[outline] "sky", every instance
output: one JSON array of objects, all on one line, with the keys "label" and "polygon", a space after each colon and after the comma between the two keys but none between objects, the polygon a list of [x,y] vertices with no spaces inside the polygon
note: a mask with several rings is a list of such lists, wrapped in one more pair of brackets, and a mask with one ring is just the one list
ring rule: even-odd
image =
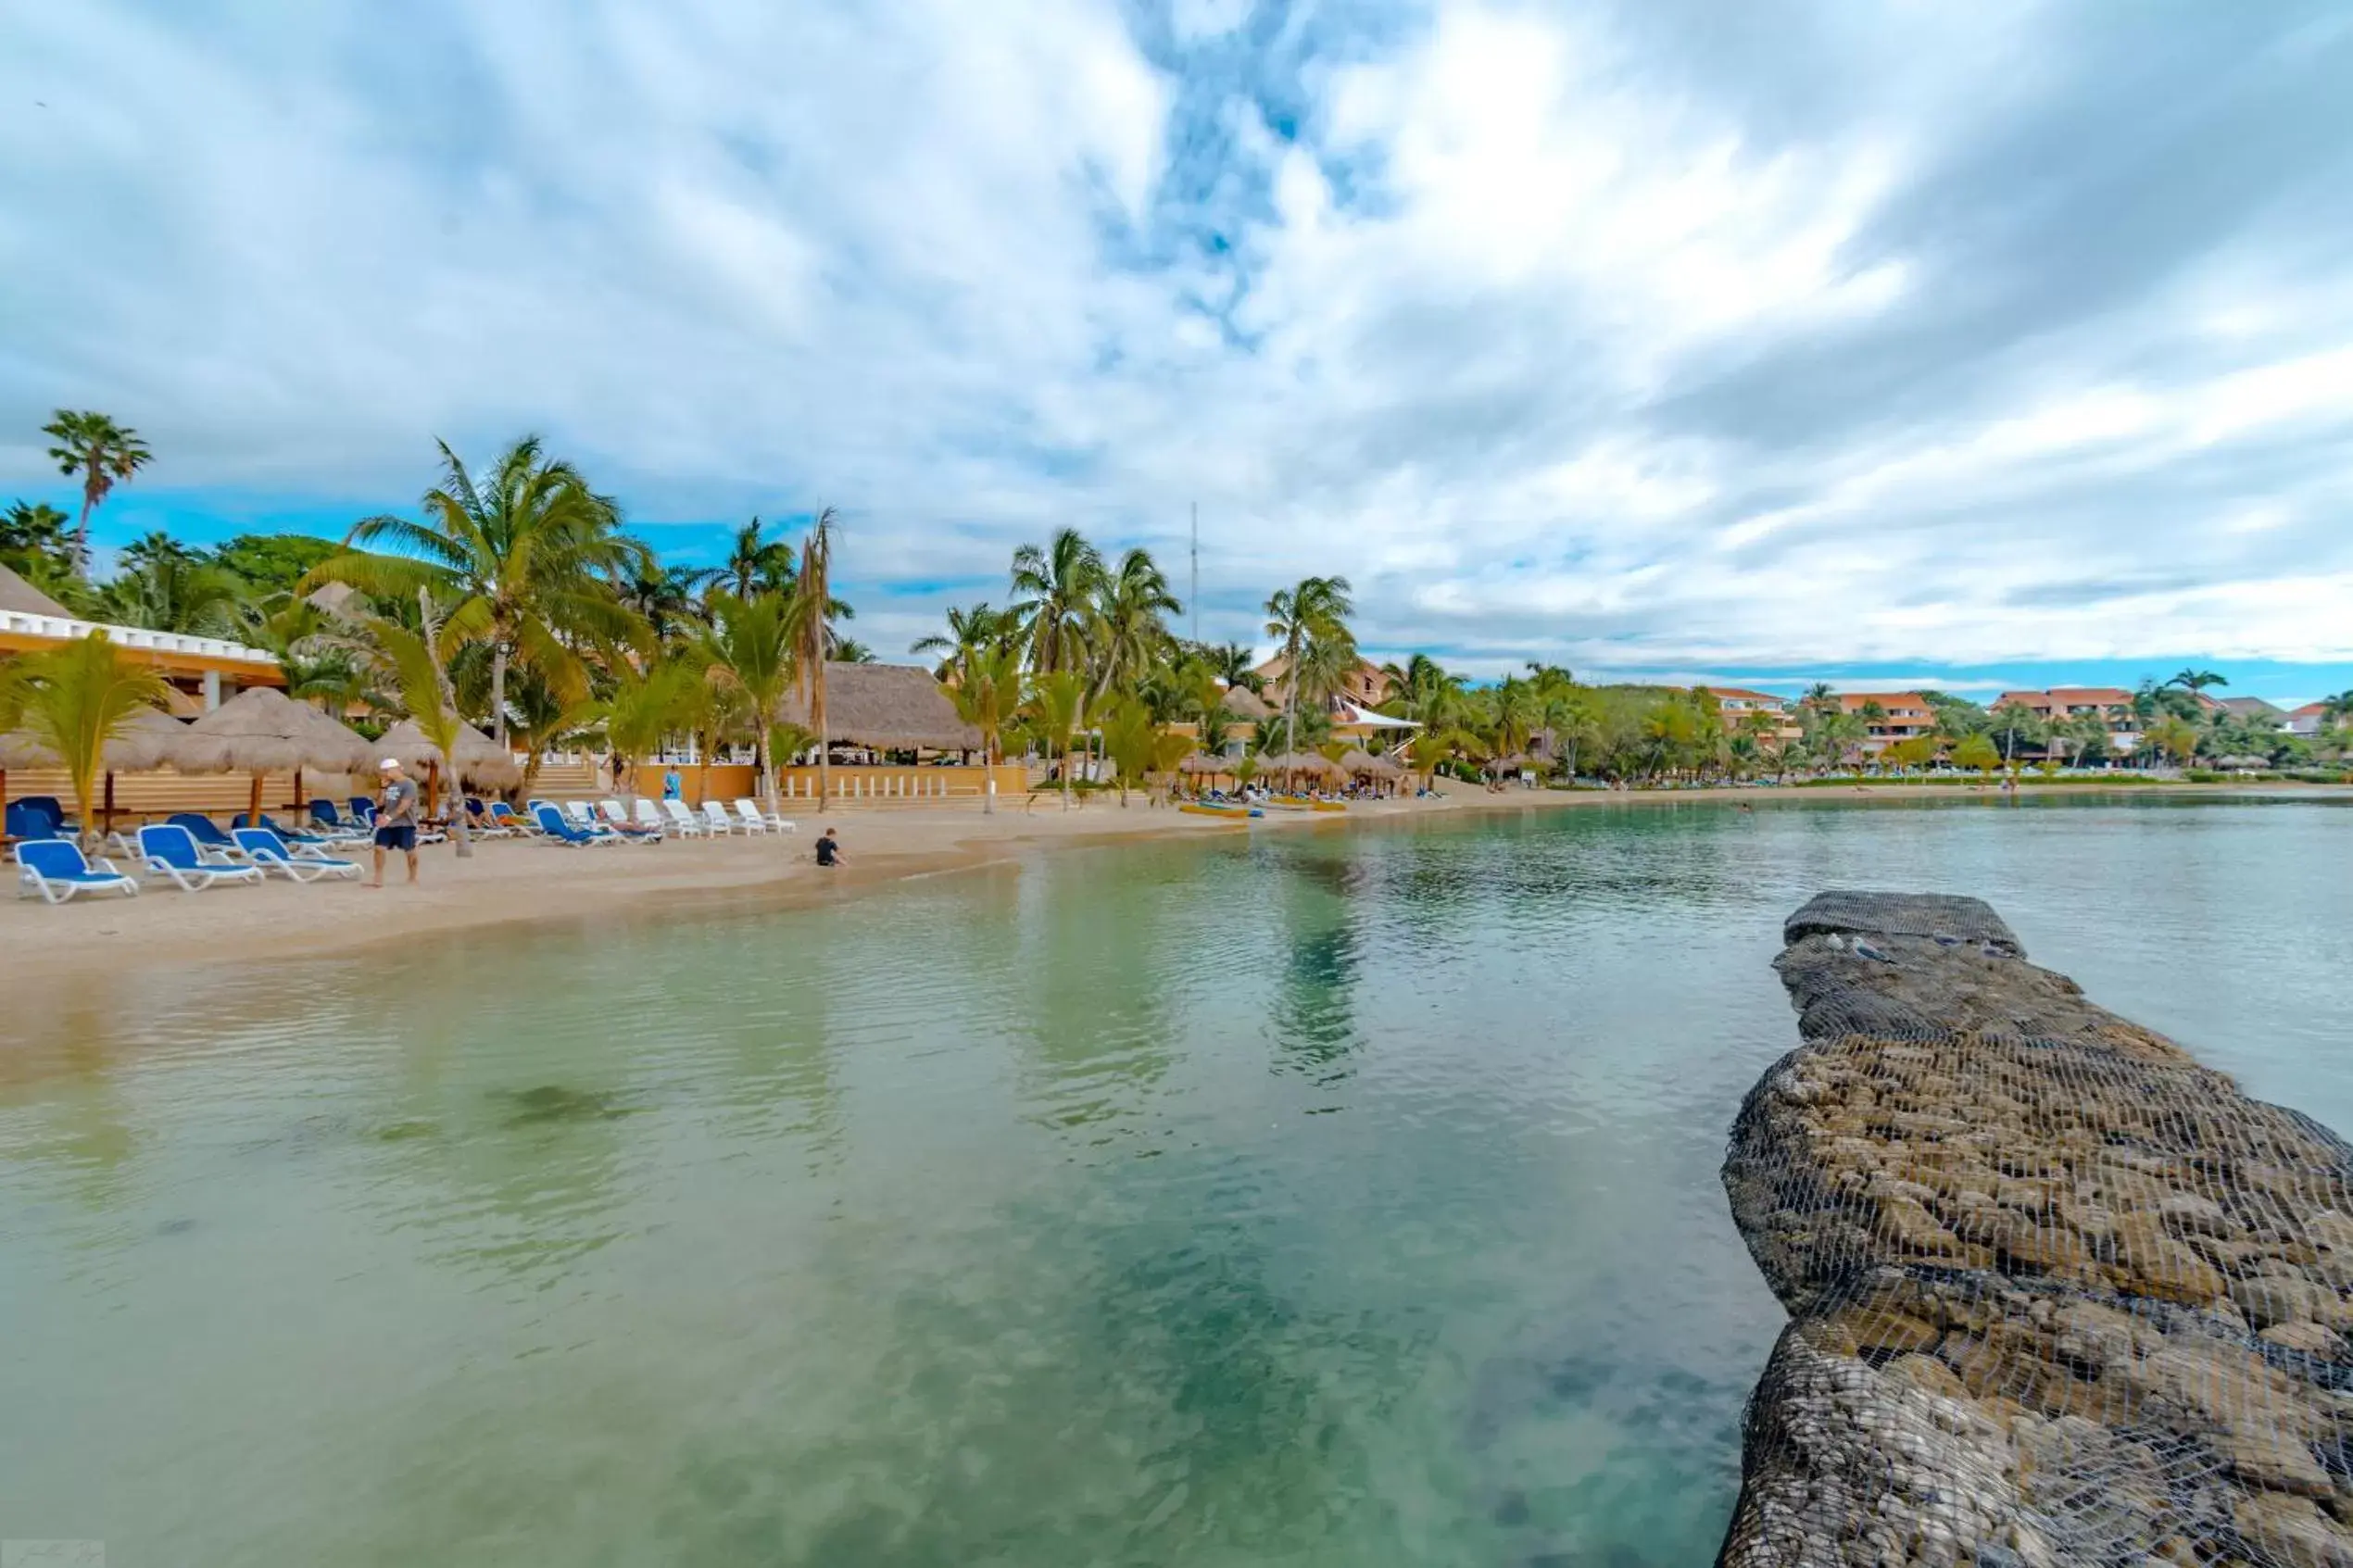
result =
[{"label": "sky", "polygon": [[711,559],[732,525],[842,508],[841,571],[864,640],[894,658],[952,602],[1003,598],[1010,550],[1069,524],[1108,547],[1149,546],[1189,595],[1189,515],[1199,507],[1201,634],[1259,642],[1265,594],[1309,572],[1345,574],[1376,657],[1419,648],[1481,675],[1543,659],[1589,676],[1991,690],[2216,668],[2241,692],[2304,699],[2353,684],[2353,8],[2339,3],[1859,3],[1116,0],[411,0],[398,6],[290,6],[254,0],[0,0],[0,495],[74,504],[37,434],[53,408],[98,408],[140,429],[157,460],[99,514],[102,544],[163,525],[197,539],[278,526],[337,534],[359,516],[407,508],[433,479],[434,438],[479,458],[528,431],[582,466],[666,555]]}]

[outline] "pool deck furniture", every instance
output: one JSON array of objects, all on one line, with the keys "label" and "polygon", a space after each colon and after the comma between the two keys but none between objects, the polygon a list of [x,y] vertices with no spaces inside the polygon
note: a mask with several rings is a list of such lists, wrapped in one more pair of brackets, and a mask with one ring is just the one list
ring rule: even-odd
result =
[{"label": "pool deck furniture", "polygon": [[234,839],[255,866],[300,884],[309,884],[330,876],[358,881],[362,872],[358,862],[312,854],[298,854],[267,828],[241,828],[233,831]]},{"label": "pool deck furniture", "polygon": [[[734,834],[742,825],[730,816],[725,808],[716,800],[707,800],[702,803],[701,813],[704,830],[713,837]],[[752,830],[744,828],[747,833]]]},{"label": "pool deck furniture", "polygon": [[186,892],[198,892],[221,883],[262,883],[265,873],[256,866],[207,861],[202,847],[186,829],[170,823],[143,825],[137,832],[138,850],[146,875],[166,880]]},{"label": "pool deck furniture", "polygon": [[20,842],[13,848],[19,869],[19,897],[30,891],[50,905],[62,905],[83,892],[113,891],[135,897],[140,888],[135,879],[121,872],[111,861],[101,858],[94,865],[85,859],[78,845],[64,839],[44,839]]}]

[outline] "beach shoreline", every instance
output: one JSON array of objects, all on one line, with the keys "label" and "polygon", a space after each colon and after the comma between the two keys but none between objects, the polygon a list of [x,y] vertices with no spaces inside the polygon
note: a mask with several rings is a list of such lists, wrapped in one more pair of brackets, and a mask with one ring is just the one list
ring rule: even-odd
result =
[{"label": "beach shoreline", "polygon": [[[345,882],[225,888],[192,895],[151,884],[136,899],[95,896],[56,909],[31,898],[10,898],[0,909],[0,942],[12,956],[11,988],[27,995],[50,985],[82,985],[125,970],[346,955],[437,936],[706,913],[755,915],[830,904],[930,876],[1022,863],[1051,851],[1268,832],[1341,831],[1506,813],[1747,802],[1765,809],[1926,799],[2000,803],[1997,790],[1942,785],[1871,784],[1857,789],[1728,787],[1675,791],[1489,791],[1459,784],[1440,799],[1353,803],[1346,813],[1277,812],[1247,824],[1102,797],[1066,811],[1055,797],[1002,801],[995,814],[973,807],[847,809],[821,819],[842,837],[847,864],[821,870],[811,851],[822,821],[811,814],[792,834],[567,850],[536,843],[479,842],[470,861],[445,846],[427,848],[421,886],[406,887],[396,855],[381,891]],[[2216,786],[2183,784],[2117,787],[2022,785],[2018,797],[2246,796],[2325,792],[2313,785]]]}]

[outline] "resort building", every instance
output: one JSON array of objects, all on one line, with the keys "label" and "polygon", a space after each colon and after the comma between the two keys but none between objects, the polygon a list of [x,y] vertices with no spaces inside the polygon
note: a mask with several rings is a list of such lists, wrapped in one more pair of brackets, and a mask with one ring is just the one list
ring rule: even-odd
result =
[{"label": "resort building", "polygon": [[1775,741],[1787,742],[1801,739],[1804,732],[1795,716],[1793,701],[1767,693],[1741,688],[1701,686],[1693,689],[1713,698],[1718,706],[1721,721],[1726,732],[1748,732],[1755,728],[1753,721],[1761,714],[1773,721],[1773,727],[1766,733]]},{"label": "resort building", "polygon": [[257,686],[283,687],[285,676],[271,653],[227,640],[83,621],[34,588],[15,572],[0,565],[0,658],[47,649],[102,630],[126,655],[155,666],[171,687],[170,708],[183,718],[208,711],[242,690]]},{"label": "resort building", "polygon": [[[1336,698],[1367,709],[1389,700],[1394,694],[1394,682],[1377,665],[1362,658],[1343,679]],[[1279,711],[1284,704],[1288,661],[1279,653],[1260,665],[1255,671],[1264,684],[1263,696],[1267,703]]]},{"label": "resort building", "polygon": [[2221,699],[2221,706],[2225,711],[2241,720],[2262,723],[2274,728],[2284,727],[2288,721],[2289,713],[2265,699],[2253,696],[2237,696]]},{"label": "resort building", "polygon": [[2288,734],[2310,737],[2319,735],[2325,723],[2325,704],[2314,701],[2284,713],[2280,727]]},{"label": "resort building", "polygon": [[1866,752],[1873,755],[1898,742],[1930,734],[1935,730],[1937,716],[1925,698],[1917,693],[1841,693],[1836,699],[1843,712],[1866,717],[1866,732],[1861,745]]},{"label": "resort building", "polygon": [[2059,722],[2095,714],[2107,725],[2111,751],[2129,754],[2141,745],[2140,721],[2133,706],[2133,693],[2111,687],[2060,687],[2044,691],[2004,691],[1992,706],[1995,711],[2007,705],[2025,709],[2046,721]]}]

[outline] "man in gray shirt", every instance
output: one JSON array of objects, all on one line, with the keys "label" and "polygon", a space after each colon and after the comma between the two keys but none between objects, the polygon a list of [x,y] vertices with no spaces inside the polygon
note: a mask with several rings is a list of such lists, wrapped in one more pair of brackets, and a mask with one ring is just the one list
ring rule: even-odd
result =
[{"label": "man in gray shirt", "polygon": [[385,758],[380,764],[381,788],[377,805],[376,826],[372,854],[373,875],[367,886],[383,887],[386,850],[396,848],[405,853],[409,884],[415,885],[419,878],[417,834],[420,807],[419,786],[404,776],[402,766],[396,759]]}]

